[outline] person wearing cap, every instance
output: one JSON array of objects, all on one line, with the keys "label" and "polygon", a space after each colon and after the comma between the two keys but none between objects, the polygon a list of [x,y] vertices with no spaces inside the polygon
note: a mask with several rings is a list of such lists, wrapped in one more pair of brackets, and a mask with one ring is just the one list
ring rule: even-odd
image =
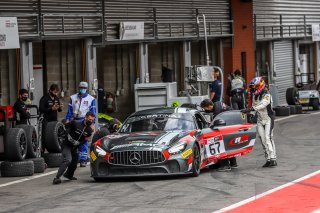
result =
[{"label": "person wearing cap", "polygon": [[[94,97],[93,97],[87,92],[88,88],[88,83],[83,81],[79,83],[79,92],[71,96],[70,99],[68,107],[68,111],[66,115],[66,123],[68,123],[72,120],[82,120],[84,119],[87,112],[91,111],[95,116],[96,118],[96,101]],[[80,167],[85,167],[87,163],[88,157],[88,141],[85,141],[87,142],[81,144],[79,148]]]}]

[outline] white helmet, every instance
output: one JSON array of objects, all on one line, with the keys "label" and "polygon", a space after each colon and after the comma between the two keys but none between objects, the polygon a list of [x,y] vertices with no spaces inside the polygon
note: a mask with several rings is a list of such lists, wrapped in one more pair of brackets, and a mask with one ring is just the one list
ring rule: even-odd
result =
[{"label": "white helmet", "polygon": [[79,84],[79,88],[88,88],[88,83],[83,81],[82,80]]}]

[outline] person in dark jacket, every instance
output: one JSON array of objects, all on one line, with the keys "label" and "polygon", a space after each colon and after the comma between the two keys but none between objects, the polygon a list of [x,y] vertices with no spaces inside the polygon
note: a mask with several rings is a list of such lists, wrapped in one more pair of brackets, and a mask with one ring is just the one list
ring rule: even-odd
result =
[{"label": "person in dark jacket", "polygon": [[58,112],[61,112],[63,108],[63,102],[62,104],[57,96],[60,90],[57,84],[52,84],[49,89],[49,92],[40,99],[39,107],[40,113],[42,113],[44,118],[44,122],[58,121]]},{"label": "person in dark jacket", "polygon": [[[202,101],[200,105],[205,111],[209,113],[213,113],[213,117],[224,111],[230,110],[230,107],[221,102],[217,102],[213,103],[211,100],[207,99],[206,99]],[[237,168],[238,167],[237,162],[235,157],[231,157],[233,158],[224,159],[220,160],[220,166],[218,169],[218,171],[230,171],[232,167],[233,168]]]},{"label": "person in dark jacket", "polygon": [[[39,108],[40,113],[43,115],[42,128],[42,134],[44,137],[46,130],[47,122],[58,121],[58,112],[61,112],[63,108],[63,103],[61,103],[57,95],[58,95],[59,91],[60,91],[58,85],[56,84],[52,84],[49,89],[49,92],[40,99]],[[44,151],[45,147],[43,142],[42,147],[42,151]]]},{"label": "person in dark jacket", "polygon": [[24,89],[20,89],[19,92],[19,97],[15,103],[13,107],[13,108],[15,115],[16,123],[17,125],[22,124],[28,124],[28,119],[30,119],[30,114],[29,109],[28,109],[26,104],[25,103],[27,100],[29,96],[28,90]]},{"label": "person in dark jacket", "polygon": [[222,87],[222,83],[220,78],[220,71],[218,69],[214,69],[213,76],[214,74],[213,78],[215,79],[210,85],[209,83],[210,91],[210,100],[214,103],[218,101],[221,101],[221,96],[222,90],[221,92]]},{"label": "person in dark jacket", "polygon": [[78,150],[79,146],[89,140],[94,130],[93,123],[95,116],[92,112],[88,111],[85,116],[85,119],[79,121],[73,120],[66,125],[66,138],[62,144],[62,152],[63,160],[59,168],[55,178],[53,180],[53,184],[61,184],[61,178],[62,174],[66,178],[70,180],[77,180],[77,178],[73,176],[76,169],[79,157]]}]

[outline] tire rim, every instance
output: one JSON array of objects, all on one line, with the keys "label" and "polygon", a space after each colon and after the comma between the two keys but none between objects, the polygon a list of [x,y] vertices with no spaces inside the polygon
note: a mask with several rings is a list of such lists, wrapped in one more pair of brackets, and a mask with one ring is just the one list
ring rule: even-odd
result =
[{"label": "tire rim", "polygon": [[65,132],[63,126],[59,126],[57,130],[57,134],[59,145],[61,146],[63,142],[64,138],[64,134]]},{"label": "tire rim", "polygon": [[31,143],[32,145],[32,149],[36,156],[37,157],[41,156],[40,155],[40,148],[39,143],[37,139],[37,135],[36,131],[33,131],[32,134],[32,139]]},{"label": "tire rim", "polygon": [[193,160],[194,167],[197,173],[198,171],[199,173],[200,163],[200,157],[199,148],[196,146],[195,145],[194,152],[194,156],[193,154],[194,162]]},{"label": "tire rim", "polygon": [[19,139],[20,151],[22,157],[24,158],[26,156],[27,150],[27,142],[25,134],[21,134]]}]

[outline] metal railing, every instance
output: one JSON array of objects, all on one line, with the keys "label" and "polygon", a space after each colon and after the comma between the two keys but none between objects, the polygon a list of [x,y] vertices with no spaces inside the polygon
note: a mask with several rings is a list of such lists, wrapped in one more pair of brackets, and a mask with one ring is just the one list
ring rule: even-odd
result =
[{"label": "metal railing", "polygon": [[[164,40],[187,39],[199,39],[204,37],[204,33],[203,29],[196,21],[144,21],[144,40]],[[207,21],[207,38],[224,37],[233,37],[233,20],[227,21]],[[105,41],[110,42],[120,42],[119,30],[121,21],[106,21],[105,24],[106,34]]]},{"label": "metal railing", "polygon": [[38,14],[11,14],[13,13],[8,14],[4,13],[1,13],[0,17],[17,17],[18,24],[18,28],[19,36],[23,38],[26,38],[39,37],[40,33],[40,22]]},{"label": "metal railing", "polygon": [[267,40],[274,39],[291,38],[295,38],[312,37],[312,28],[311,24],[308,24],[306,15],[300,16],[294,16],[299,18],[292,19],[292,15],[286,15],[286,19],[284,15],[273,16],[273,18],[269,17],[263,17],[258,18],[258,16],[254,14],[254,31],[256,40]]},{"label": "metal railing", "polygon": [[82,36],[90,35],[97,36],[103,34],[103,18],[102,14],[46,14],[42,14],[42,29],[41,34],[44,36],[70,35],[84,35]]}]

